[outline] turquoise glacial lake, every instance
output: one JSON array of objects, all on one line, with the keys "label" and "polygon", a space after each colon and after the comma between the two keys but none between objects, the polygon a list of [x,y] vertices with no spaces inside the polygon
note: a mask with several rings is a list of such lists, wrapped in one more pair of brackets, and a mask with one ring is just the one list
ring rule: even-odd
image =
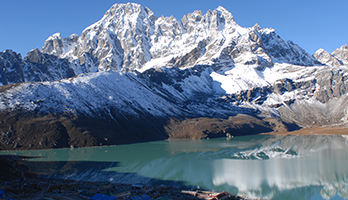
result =
[{"label": "turquoise glacial lake", "polygon": [[0,151],[0,154],[6,154],[28,156],[27,163],[31,170],[36,172],[45,177],[71,179],[89,181],[108,181],[118,183],[125,183],[164,184],[176,186],[189,186],[196,188],[219,191],[226,191],[234,194],[265,199],[348,199],[348,136],[327,136],[257,136],[245,136],[228,139],[224,138],[205,140],[163,141],[103,147],[44,150],[18,151]]}]

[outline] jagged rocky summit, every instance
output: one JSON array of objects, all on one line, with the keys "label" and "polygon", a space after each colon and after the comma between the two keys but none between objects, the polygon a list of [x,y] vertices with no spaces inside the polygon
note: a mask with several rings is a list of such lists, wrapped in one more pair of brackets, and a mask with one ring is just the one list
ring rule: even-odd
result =
[{"label": "jagged rocky summit", "polygon": [[286,131],[306,126],[339,124],[346,123],[347,117],[347,45],[343,46],[331,54],[320,49],[312,56],[291,41],[285,41],[272,29],[262,28],[258,25],[248,28],[241,27],[234,20],[232,14],[222,7],[218,8],[203,15],[200,11],[195,11],[178,20],[173,17],[157,17],[150,9],[134,3],[114,4],[98,22],[86,28],[79,36],[75,34],[63,39],[59,33],[50,36],[45,42],[41,50],[33,49],[22,60],[21,55],[9,50],[0,53],[0,92],[1,138],[0,145],[1,149],[55,148],[60,147],[117,144],[163,139],[198,138],[251,134],[270,131]]},{"label": "jagged rocky summit", "polygon": [[347,66],[348,64],[348,49],[347,45],[343,45],[341,48],[337,49],[330,54],[330,53],[322,49],[317,50],[313,56],[319,61],[322,63],[332,67],[337,67],[343,65]]}]

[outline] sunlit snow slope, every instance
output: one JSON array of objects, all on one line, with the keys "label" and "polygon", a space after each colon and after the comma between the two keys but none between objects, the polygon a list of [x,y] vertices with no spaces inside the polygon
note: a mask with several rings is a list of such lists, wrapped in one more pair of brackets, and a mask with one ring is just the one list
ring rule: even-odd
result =
[{"label": "sunlit snow slope", "polygon": [[[20,55],[10,50],[0,53],[0,100],[3,122],[0,127],[3,132],[3,146],[20,144],[12,141],[17,139],[19,134],[25,135],[23,130],[28,129],[34,134],[35,119],[39,118],[51,135],[58,134],[54,130],[59,127],[61,138],[72,138],[73,133],[88,135],[87,142],[76,141],[75,146],[112,144],[178,137],[177,132],[183,133],[180,138],[210,137],[212,132],[219,136],[224,136],[228,133],[243,134],[274,130],[289,130],[303,126],[345,124],[347,119],[347,74],[348,52],[346,44],[331,54],[321,49],[312,56],[291,41],[285,41],[270,28],[262,28],[257,24],[249,29],[238,25],[229,11],[221,7],[203,14],[200,10],[186,15],[180,20],[170,17],[157,17],[150,9],[134,3],[114,4],[99,21],[86,28],[80,35],[74,34],[67,38],[62,38],[59,32],[47,38],[41,50],[33,49],[22,59]],[[62,146],[56,144],[60,137],[52,137],[47,142],[47,147]],[[72,145],[71,140],[63,139],[64,146]],[[118,135],[112,140],[104,135]],[[38,130],[38,137],[46,131]],[[32,128],[24,124],[34,124]],[[34,147],[41,148],[39,144]]]}]

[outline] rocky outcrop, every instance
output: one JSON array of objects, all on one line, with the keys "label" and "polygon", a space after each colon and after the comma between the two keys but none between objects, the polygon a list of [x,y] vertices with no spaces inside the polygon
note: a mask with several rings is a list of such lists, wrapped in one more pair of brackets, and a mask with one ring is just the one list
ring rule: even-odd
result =
[{"label": "rocky outcrop", "polygon": [[23,66],[25,65],[22,59],[21,55],[16,53],[11,50],[7,50],[4,52],[0,52],[0,83],[1,85],[5,85],[14,83],[25,82],[25,79],[23,70]]},{"label": "rocky outcrop", "polygon": [[[43,53],[37,49],[33,49],[22,59],[21,55],[9,50],[0,53],[0,65],[1,71],[0,84],[5,85],[16,83],[27,82],[52,81],[59,80],[63,78],[69,78],[75,76],[75,71],[78,71],[75,65],[66,59],[61,59],[54,55],[50,55]],[[85,72],[88,70],[83,70],[81,71]]]},{"label": "rocky outcrop", "polygon": [[63,55],[69,53],[69,50],[72,50],[77,48],[76,45],[78,41],[79,37],[78,35],[74,34],[73,34],[68,38],[62,38],[60,33],[56,33],[48,38],[44,43],[44,44],[41,50],[42,53],[51,54],[57,56]]},{"label": "rocky outcrop", "polygon": [[346,44],[344,45],[332,52],[332,55],[336,57],[340,60],[341,60],[343,64],[347,66],[348,64],[348,48]]},{"label": "rocky outcrop", "polygon": [[24,61],[26,64],[22,70],[26,72],[25,75],[25,79],[27,82],[46,81],[50,81],[59,80],[63,78],[69,78],[75,76],[75,72],[71,63],[66,59],[61,59],[54,55],[50,55],[42,53],[37,49],[33,49],[25,56]]},{"label": "rocky outcrop", "polygon": [[300,84],[294,84],[293,90],[298,92],[299,95],[291,101],[287,102],[278,108],[281,117],[284,122],[293,123],[306,127],[341,124],[347,123],[347,85],[347,69],[340,68],[338,69],[326,68],[317,71],[315,74],[315,78],[309,81],[303,82]]},{"label": "rocky outcrop", "polygon": [[232,14],[222,7],[206,13],[196,11],[185,16],[181,21],[171,17],[158,17],[149,9],[133,3],[114,5],[105,13],[101,20],[83,30],[80,36],[75,34],[63,39],[59,33],[50,36],[45,42],[41,50],[33,49],[24,58],[10,50],[0,53],[1,81],[0,94],[0,131],[1,135],[0,147],[4,149],[56,148],[60,147],[105,145],[147,141],[160,139],[199,138],[233,135],[240,135],[271,131],[283,131],[297,129],[301,126],[325,125],[346,123],[348,116],[346,93],[347,95],[347,46],[343,46],[331,54],[319,49],[313,57],[291,41],[285,41],[278,36],[273,29],[263,29],[257,24],[250,28],[240,27],[234,20]]},{"label": "rocky outcrop", "polygon": [[322,49],[320,49],[316,51],[313,56],[318,59],[318,61],[327,65],[335,67],[340,66],[343,64],[342,61],[341,61],[334,56],[332,55],[328,52]]},{"label": "rocky outcrop", "polygon": [[318,85],[318,89],[315,96],[318,101],[322,103],[325,103],[332,99],[337,98],[341,98],[339,97],[344,96],[347,94],[348,84],[348,78],[346,74],[348,72],[347,69],[333,69],[329,70],[325,70],[319,71],[316,75],[316,82]]},{"label": "rocky outcrop", "polygon": [[319,64],[317,60],[294,43],[282,40],[273,29],[262,29],[258,24],[251,28],[240,27],[235,21],[231,13],[221,6],[203,15],[201,11],[196,11],[184,16],[182,20],[178,20],[173,17],[157,17],[150,9],[134,3],[115,4],[105,13],[101,20],[83,30],[80,36],[73,34],[67,38],[62,38],[59,32],[47,38],[40,51],[36,49],[30,51],[23,61],[17,56],[12,57],[17,59],[8,62],[8,56],[3,58],[3,62],[7,62],[6,67],[12,74],[6,73],[13,80],[3,81],[3,85],[19,82],[42,81],[53,81],[74,76],[82,73],[103,71],[142,72],[150,68],[170,67],[189,68],[198,65],[213,65],[220,69],[240,64],[253,66],[261,71],[266,67],[271,67],[276,63],[288,63],[298,65],[311,66]]},{"label": "rocky outcrop", "polygon": [[347,45],[344,45],[332,52],[332,54],[331,54],[326,51],[322,49],[317,50],[313,56],[319,60],[320,62],[329,66],[336,67],[343,65],[347,66],[348,64],[348,49]]},{"label": "rocky outcrop", "polygon": [[[277,35],[273,29],[262,29],[257,25],[252,28],[243,28],[236,23],[231,13],[224,8],[220,7],[203,15],[201,11],[196,11],[187,15],[180,21],[172,17],[158,17],[149,9],[133,3],[126,4],[115,4],[105,13],[102,19],[84,30],[79,37],[75,34],[63,40],[58,32],[47,39],[41,50],[43,53],[50,54],[86,65],[86,69],[91,72],[102,71],[122,71],[126,72],[138,70],[143,71],[154,66],[161,67],[165,66],[190,67],[197,65],[213,65],[230,66],[235,63],[272,67],[274,62],[283,62],[304,65],[314,65],[318,64],[317,60],[292,42],[286,42]],[[156,59],[163,59],[158,63]]]}]

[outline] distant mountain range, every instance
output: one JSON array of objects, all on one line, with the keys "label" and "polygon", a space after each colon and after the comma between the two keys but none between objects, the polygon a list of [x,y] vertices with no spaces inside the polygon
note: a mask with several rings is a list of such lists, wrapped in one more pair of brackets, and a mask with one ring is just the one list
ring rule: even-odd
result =
[{"label": "distant mountain range", "polygon": [[21,55],[9,50],[0,53],[0,110],[0,149],[28,149],[93,146],[141,142],[154,140],[217,137],[233,135],[242,135],[273,131],[288,131],[310,126],[321,126],[345,124],[348,118],[347,101],[347,81],[348,49],[346,44],[331,54],[320,48],[313,56],[291,41],[285,41],[272,29],[266,28],[262,29],[258,24],[250,28],[241,27],[234,20],[232,14],[222,7],[218,8],[203,15],[199,10],[186,15],[180,20],[170,17],[157,17],[150,9],[134,3],[114,4],[99,21],[86,28],[79,36],[75,34],[63,39],[58,32],[45,41],[41,50],[33,49],[22,59]]}]

